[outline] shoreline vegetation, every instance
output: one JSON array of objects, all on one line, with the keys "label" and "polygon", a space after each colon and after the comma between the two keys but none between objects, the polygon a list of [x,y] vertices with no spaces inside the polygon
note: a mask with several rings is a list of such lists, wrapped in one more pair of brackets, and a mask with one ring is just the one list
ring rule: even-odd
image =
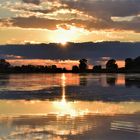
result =
[{"label": "shoreline vegetation", "polygon": [[92,69],[88,69],[88,63],[87,59],[81,59],[80,58],[79,63],[78,67],[77,65],[72,66],[72,69],[70,70],[65,69],[67,68],[59,68],[55,65],[48,66],[38,65],[28,65],[16,66],[12,66],[8,61],[4,59],[0,59],[0,73],[8,73],[6,74],[15,73],[140,73],[140,56],[139,56],[134,59],[130,58],[126,58],[125,61],[125,66],[120,68],[118,66],[115,59],[111,59],[106,62],[106,68],[102,68],[102,66],[100,65],[94,65]]}]

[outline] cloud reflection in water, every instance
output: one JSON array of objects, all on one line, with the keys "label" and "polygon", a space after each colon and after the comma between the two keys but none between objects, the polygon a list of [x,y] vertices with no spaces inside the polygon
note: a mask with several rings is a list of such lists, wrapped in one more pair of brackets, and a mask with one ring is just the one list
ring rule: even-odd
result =
[{"label": "cloud reflection in water", "polygon": [[[88,95],[85,91],[93,86],[92,90],[99,88],[99,81],[103,88],[115,88],[118,86],[126,89],[123,84],[122,80],[125,80],[125,77],[121,76],[120,80],[115,80],[118,85],[110,84],[110,80],[114,82],[114,80],[108,78],[114,78],[114,75],[107,75],[108,81],[104,82],[106,80],[103,80],[106,75],[101,75],[101,80],[97,74],[93,77],[89,77],[85,80],[86,76],[82,75],[80,76],[81,80],[84,79],[84,85],[81,81],[78,86],[74,81],[71,77],[66,74],[62,74],[58,79],[54,78],[53,80],[50,77],[50,81],[56,81],[50,84],[56,85],[57,81],[59,83],[60,93],[60,97],[53,100],[23,100],[0,100],[0,138],[8,140],[14,139],[23,139],[44,140],[48,139],[49,140],[74,139],[78,139],[82,140],[86,139],[105,140],[117,140],[123,138],[125,140],[131,139],[140,140],[140,120],[139,122],[140,114],[140,102],[126,100],[120,101],[118,102],[114,101],[108,102],[110,101],[86,100],[69,100],[69,96],[71,95],[71,91],[68,87],[72,85],[76,87],[79,86],[83,90],[81,94]],[[133,87],[129,87],[128,90],[136,89],[132,84]],[[119,96],[119,92],[115,95]],[[131,82],[132,80],[130,79],[129,83]],[[66,82],[71,81],[72,82]]]}]

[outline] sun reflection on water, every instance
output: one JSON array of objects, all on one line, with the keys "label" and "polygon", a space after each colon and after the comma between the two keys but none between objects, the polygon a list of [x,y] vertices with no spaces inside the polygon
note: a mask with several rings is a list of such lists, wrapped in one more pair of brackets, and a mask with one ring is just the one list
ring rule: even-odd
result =
[{"label": "sun reflection on water", "polygon": [[[17,100],[17,96],[23,97],[27,96],[30,97],[28,92],[20,92],[20,94],[13,94],[13,95],[9,93],[7,97],[11,96],[9,98],[13,100],[0,100],[0,115],[9,115],[13,116],[24,115],[43,115],[43,116],[52,114],[58,116],[64,116],[77,117],[86,115],[90,114],[99,115],[107,115],[111,116],[119,114],[132,114],[136,112],[140,112],[140,102],[130,101],[110,102],[98,100],[94,100],[97,96],[101,96],[108,97],[114,93],[110,94],[104,93],[103,89],[114,88],[124,92],[132,89],[126,89],[122,86],[120,87],[117,85],[124,85],[125,79],[125,75],[91,75],[85,76],[87,75],[64,74],[52,75],[33,75],[30,77],[31,81],[27,82],[28,84],[20,83],[18,89],[19,90],[22,84],[22,88],[27,86],[31,87],[30,83],[31,84],[36,81],[39,85],[42,84],[45,88],[44,90],[36,92],[32,91],[31,97],[38,97],[36,98],[26,98],[29,100],[24,100],[24,98],[18,98],[22,100]],[[10,78],[11,80],[13,84],[18,79],[29,79],[29,75],[18,75],[14,75]],[[115,80],[117,84],[112,87],[106,87],[106,84],[112,84],[111,81],[113,81],[116,76],[118,80]],[[84,80],[84,78],[87,78],[87,85],[80,85],[80,80]],[[103,85],[102,93],[97,89],[102,87],[98,85],[100,80],[102,85]],[[91,97],[94,101],[90,101],[84,100],[82,96],[90,98]],[[119,95],[113,97],[117,98],[120,96],[125,97],[124,95],[117,94]],[[52,100],[45,100],[44,97],[48,97]],[[53,87],[50,91],[46,86]],[[43,100],[40,100],[40,97],[43,97]],[[109,79],[107,80],[101,80],[102,79]],[[11,86],[14,87],[14,85],[10,84]],[[96,92],[100,92],[97,95]],[[109,83],[104,83],[106,81]],[[4,94],[0,94],[3,96],[6,92]],[[71,99],[74,100],[75,101],[71,101]],[[53,89],[55,89],[53,93]],[[6,85],[5,88],[6,90]],[[15,90],[16,92],[16,87]]]},{"label": "sun reflection on water", "polygon": [[[80,94],[86,97],[89,91],[93,92],[89,98],[95,94],[94,91],[99,92],[97,88],[101,88],[103,87],[107,89],[110,87],[112,93],[112,85],[117,88],[124,89],[123,85],[125,84],[125,75],[119,75],[115,76],[111,75],[105,75],[99,76],[95,75],[90,77],[85,80],[85,76],[81,75],[63,74],[57,75],[32,75],[33,77],[30,76],[30,78],[25,76],[23,81],[19,84],[17,89],[26,87],[27,90],[34,89],[34,86],[40,91],[41,83],[47,92],[50,87],[57,87],[58,92],[51,92],[60,97],[58,97],[51,100],[41,100],[37,99],[25,100],[24,98],[21,100],[0,100],[0,139],[4,139],[9,140],[14,139],[31,139],[50,140],[54,139],[58,140],[65,139],[81,139],[81,135],[86,139],[93,139],[93,137],[102,140],[114,139],[114,134],[119,132],[119,136],[121,136],[117,138],[121,140],[122,136],[120,133],[133,134],[135,140],[137,139],[140,133],[140,121],[139,123],[140,102],[130,101],[111,102],[96,100],[90,101],[92,100],[79,100],[71,101],[71,91],[70,87],[74,87],[73,88],[72,92],[77,93],[75,97]],[[17,82],[16,76],[12,77],[15,80],[9,83]],[[86,84],[80,84],[82,80],[87,81]],[[77,92],[75,92],[75,88],[80,87]],[[43,94],[48,96],[49,94],[48,92]],[[24,81],[26,79],[32,79],[29,81]],[[9,87],[14,87],[16,89],[11,83]],[[35,81],[38,82],[34,85],[32,85]],[[132,88],[129,88],[124,90],[127,91]],[[102,90],[102,94],[104,94],[104,90]],[[23,75],[19,77],[22,79]],[[95,96],[100,95],[101,92]],[[102,86],[100,86],[97,84],[101,84]],[[118,93],[116,97],[120,95]],[[107,137],[105,139],[105,133]],[[6,85],[4,88],[7,89]],[[40,92],[42,97],[42,91],[41,92]],[[87,89],[81,91],[82,89]],[[31,92],[35,93],[34,91]]]},{"label": "sun reflection on water", "polygon": [[73,117],[82,116],[88,113],[89,112],[88,109],[84,110],[77,110],[74,108],[74,104],[76,103],[67,102],[66,97],[66,77],[64,73],[63,73],[61,77],[62,94],[62,98],[61,101],[54,101],[53,104],[55,107],[56,109],[57,107],[57,116],[64,116],[69,115],[67,116]]}]

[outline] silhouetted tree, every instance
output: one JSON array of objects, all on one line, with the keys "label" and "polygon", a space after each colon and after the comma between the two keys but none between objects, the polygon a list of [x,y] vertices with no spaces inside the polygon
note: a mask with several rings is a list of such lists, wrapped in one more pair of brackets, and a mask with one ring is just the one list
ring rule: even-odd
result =
[{"label": "silhouetted tree", "polygon": [[1,72],[5,72],[8,71],[8,70],[10,67],[11,66],[9,62],[8,62],[4,59],[0,59],[0,70]]},{"label": "silhouetted tree", "polygon": [[101,65],[97,65],[93,67],[93,72],[101,72],[102,70],[102,69]]},{"label": "silhouetted tree", "polygon": [[80,72],[86,72],[87,68],[88,68],[87,61],[86,59],[82,59],[78,61],[80,62],[79,66]]},{"label": "silhouetted tree", "polygon": [[[75,65],[72,68],[72,70],[68,70],[65,68],[57,68],[57,66],[55,65],[50,66],[36,65],[38,66],[33,65],[29,65],[15,66],[11,66],[9,62],[8,62],[4,59],[0,59],[0,72],[3,73],[22,73],[56,73],[69,72],[73,72],[77,73],[79,72],[84,73],[84,72],[88,73],[93,72],[97,73],[98,72],[111,72],[113,73],[118,72],[122,73],[127,72],[140,73],[140,56],[134,59],[130,58],[125,59],[125,67],[121,68],[118,68],[118,66],[116,62],[116,60],[112,59],[107,62],[106,65],[106,69],[104,69],[99,65],[94,66],[93,69],[88,69],[87,59],[83,59],[79,60],[79,67]],[[111,81],[113,81],[112,79]]]},{"label": "silhouetted tree", "polygon": [[112,59],[110,60],[106,63],[106,68],[107,72],[117,72],[118,68],[118,65],[116,64],[116,60]]},{"label": "silhouetted tree", "polygon": [[57,72],[57,66],[56,65],[52,65],[51,68],[51,72],[55,72],[53,73]]},{"label": "silhouetted tree", "polygon": [[125,61],[125,69],[130,70],[131,68],[132,70],[134,66],[134,62],[132,58],[126,58]]},{"label": "silhouetted tree", "polygon": [[125,59],[125,68],[126,72],[140,72],[140,56],[138,57],[134,58],[136,59],[129,58]]},{"label": "silhouetted tree", "polygon": [[67,72],[67,68],[66,70],[65,66],[62,70],[63,72]]},{"label": "silhouetted tree", "polygon": [[51,66],[52,70],[56,70],[57,68],[57,66],[55,65],[53,65]]},{"label": "silhouetted tree", "polygon": [[72,72],[76,72],[75,73],[79,72],[79,67],[75,65],[72,67]]},{"label": "silhouetted tree", "polygon": [[136,70],[140,71],[140,55],[138,58],[137,56],[134,60],[134,66]]}]

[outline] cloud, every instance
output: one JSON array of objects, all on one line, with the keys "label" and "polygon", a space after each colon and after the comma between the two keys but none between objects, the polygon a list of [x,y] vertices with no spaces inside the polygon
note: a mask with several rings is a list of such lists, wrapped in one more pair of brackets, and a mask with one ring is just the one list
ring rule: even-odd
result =
[{"label": "cloud", "polygon": [[40,0],[22,0],[23,2],[28,3],[32,3],[38,5],[40,4]]},{"label": "cloud", "polygon": [[[22,45],[12,45],[0,46],[0,52],[4,55],[11,55],[20,56],[25,59],[38,59],[65,60],[69,60],[67,59],[74,60],[78,60],[82,58],[86,58],[91,60],[93,63],[94,65],[94,62],[99,60],[102,57],[106,57],[122,60],[120,59],[124,59],[128,57],[134,57],[139,56],[140,47],[140,43],[128,43],[110,42],[104,42],[100,43],[68,43],[66,48],[65,49],[60,46],[60,44],[40,44],[36,45],[32,44]],[[125,56],[124,54],[125,52]]]},{"label": "cloud", "polygon": [[85,22],[87,21],[75,20],[71,20],[67,21],[59,20],[50,19],[40,18],[33,16],[29,17],[19,17],[8,19],[0,19],[1,26],[11,26],[15,27],[28,28],[40,28],[44,29],[55,30],[57,29],[57,25],[59,26],[60,24],[61,28],[67,29],[66,28],[66,24],[67,24],[79,27],[87,23]]},{"label": "cloud", "polygon": [[0,57],[4,59],[13,59],[11,60],[17,59],[15,60],[19,59],[23,59],[23,57],[18,55],[8,54],[0,54]]},{"label": "cloud", "polygon": [[[125,30],[132,30],[136,32],[140,32],[139,28],[140,29],[138,25],[140,24],[140,20],[138,17],[140,14],[140,1],[134,0],[108,0],[104,1],[98,0],[85,0],[87,1],[81,0],[76,1],[72,0],[63,0],[63,1],[69,8],[74,9],[87,13],[88,15],[93,17],[97,19],[97,21],[95,22],[89,22],[87,21],[86,27],[89,29],[106,29]],[[133,16],[138,19],[137,20],[133,19],[131,21],[123,22],[116,22],[111,19],[111,17],[125,17],[127,16]]]},{"label": "cloud", "polygon": [[[140,32],[139,24],[140,26],[140,1],[136,0],[82,0],[23,0],[23,3],[15,3],[17,4],[10,6],[11,10],[16,10],[17,14],[15,17],[10,17],[7,19],[3,19],[5,18],[0,19],[0,23],[1,27],[4,26],[12,26],[24,28],[44,28],[48,29],[53,30],[57,29],[57,26],[61,24],[62,25],[68,24],[71,25],[84,28],[90,31],[97,30],[129,30],[140,33],[138,32]],[[121,20],[124,18],[126,20]],[[21,5],[24,4],[24,6]],[[113,20],[116,19],[118,20]]]},{"label": "cloud", "polygon": [[136,15],[140,13],[140,1],[136,0],[85,0],[80,0],[76,1],[72,0],[62,0],[64,4],[65,3],[70,8],[81,10],[86,12],[90,14],[101,18],[105,17],[106,20],[108,18],[106,17],[117,16],[123,16],[123,17],[132,15]]},{"label": "cloud", "polygon": [[127,30],[134,31],[139,33],[140,31],[139,24],[140,26],[140,19],[139,17],[135,17],[132,21],[118,21],[114,22],[110,20],[111,21],[102,20],[98,21],[100,20],[89,21],[77,19],[63,20],[51,19],[35,17],[36,16],[32,16],[28,17],[17,17],[9,19],[0,19],[0,23],[1,27],[4,26],[8,27],[13,26],[13,27],[30,28],[39,28],[43,29],[56,30],[59,25],[63,25],[62,28],[64,27],[64,29],[69,29],[65,27],[67,26],[65,25],[70,25],[75,26],[80,28],[84,28],[91,31],[94,30]]}]

